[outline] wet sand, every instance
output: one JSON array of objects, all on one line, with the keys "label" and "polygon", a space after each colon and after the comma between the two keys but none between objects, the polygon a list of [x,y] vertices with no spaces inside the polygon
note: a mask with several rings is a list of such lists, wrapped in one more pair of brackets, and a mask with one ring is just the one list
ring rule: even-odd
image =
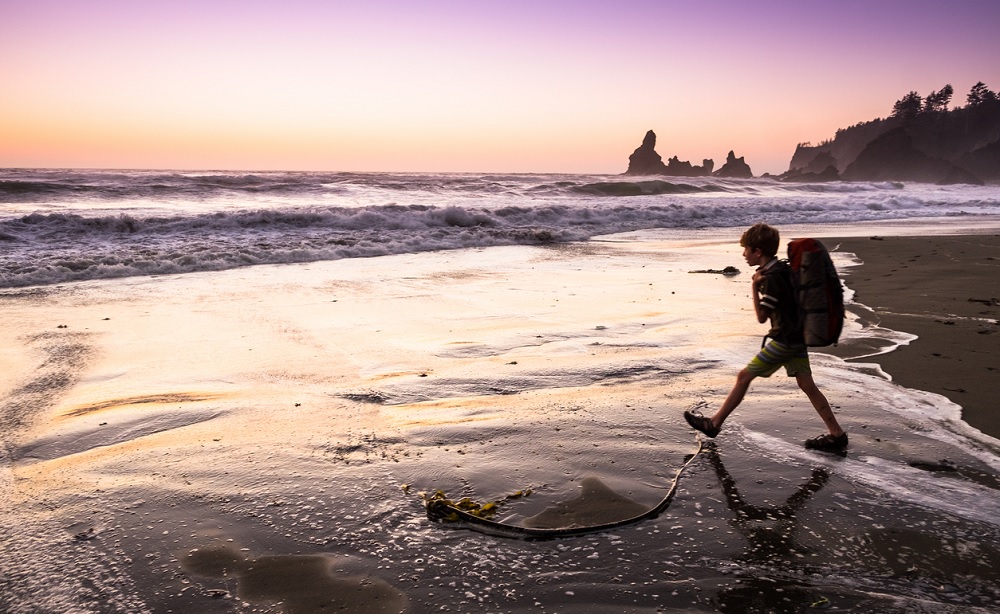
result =
[{"label": "wet sand", "polygon": [[[792,381],[782,375],[756,383],[744,403],[686,470],[668,510],[654,519],[616,530],[566,539],[530,542],[488,536],[428,521],[418,493],[438,490],[488,503],[530,487],[532,495],[503,502],[497,519],[514,525],[553,518],[560,522],[601,522],[595,501],[632,512],[658,502],[699,441],[680,416],[686,406],[719,404],[763,333],[751,315],[747,272],[733,232],[635,233],[571,245],[470,250],[78,284],[0,293],[0,415],[4,422],[0,469],[0,612],[141,612],[492,611],[530,612],[799,611],[815,606],[860,611],[991,611],[1000,605],[999,443],[957,420],[961,408],[927,387],[913,390],[886,378],[870,358],[845,362],[831,352],[813,354],[814,371],[852,440],[846,457],[807,451],[800,444],[822,425]],[[874,316],[861,319],[837,353],[870,354]],[[738,276],[689,273],[732,265],[744,270]],[[863,265],[845,270],[848,281],[877,275]],[[848,240],[872,260],[867,235]],[[877,294],[858,284],[858,300]]]},{"label": "wet sand", "polygon": [[875,359],[902,386],[925,390],[947,397],[962,407],[963,420],[995,438],[1000,438],[1000,413],[996,409],[1000,395],[1000,234],[985,234],[906,237],[873,235],[869,237],[827,240],[831,247],[856,254],[864,264],[846,275],[844,280],[855,293],[855,300],[870,309],[858,311],[862,318],[891,329],[912,333],[919,337],[911,343]]}]

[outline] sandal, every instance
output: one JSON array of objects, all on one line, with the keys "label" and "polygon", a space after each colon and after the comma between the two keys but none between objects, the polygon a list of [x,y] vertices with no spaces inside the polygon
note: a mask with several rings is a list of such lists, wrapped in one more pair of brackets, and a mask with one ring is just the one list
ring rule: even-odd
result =
[{"label": "sandal", "polygon": [[687,410],[683,413],[685,419],[690,426],[710,438],[714,438],[720,433],[720,428],[714,426],[709,418],[691,411]]},{"label": "sandal", "polygon": [[826,451],[830,451],[841,450],[847,447],[848,443],[848,436],[846,432],[837,437],[830,434],[826,434],[809,439],[805,441],[805,448]]}]

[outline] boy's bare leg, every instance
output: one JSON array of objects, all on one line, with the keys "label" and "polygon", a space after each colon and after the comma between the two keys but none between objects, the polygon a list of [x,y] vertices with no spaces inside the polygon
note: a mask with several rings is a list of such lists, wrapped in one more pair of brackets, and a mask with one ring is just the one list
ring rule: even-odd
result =
[{"label": "boy's bare leg", "polygon": [[796,375],[796,380],[801,390],[805,393],[827,427],[831,435],[835,437],[841,436],[845,432],[838,423],[830,405],[824,394],[817,387],[810,373]]},{"label": "boy's bare leg", "polygon": [[738,373],[736,381],[727,397],[721,406],[711,418],[712,423],[714,427],[720,428],[729,415],[739,406],[748,390],[751,383],[757,376],[745,368]]}]

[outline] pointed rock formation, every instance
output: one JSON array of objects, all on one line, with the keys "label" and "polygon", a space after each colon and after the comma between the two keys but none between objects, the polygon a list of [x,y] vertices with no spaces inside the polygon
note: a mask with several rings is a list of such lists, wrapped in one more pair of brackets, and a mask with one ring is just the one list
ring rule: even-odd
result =
[{"label": "pointed rock formation", "polygon": [[753,178],[753,173],[749,166],[742,157],[737,158],[733,151],[729,151],[726,162],[714,176],[725,178]]},{"label": "pointed rock formation", "polygon": [[658,175],[665,174],[666,170],[666,166],[662,161],[661,156],[655,152],[656,134],[650,129],[646,134],[641,145],[633,153],[629,158],[629,165],[625,175]]}]

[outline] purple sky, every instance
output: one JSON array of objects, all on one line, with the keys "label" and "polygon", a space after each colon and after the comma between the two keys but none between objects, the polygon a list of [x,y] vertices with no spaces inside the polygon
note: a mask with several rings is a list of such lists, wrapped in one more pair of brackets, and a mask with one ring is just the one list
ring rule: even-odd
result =
[{"label": "purple sky", "polygon": [[758,173],[785,171],[797,142],[830,139],[837,128],[888,115],[894,102],[913,89],[922,95],[951,83],[956,91],[952,106],[961,105],[976,80],[1000,90],[1000,1],[772,2],[444,2],[354,2],[286,0],[282,2],[135,2],[34,0],[0,5],[0,166],[270,169],[399,171],[621,172],[647,129],[657,131],[659,154],[699,163],[706,157],[720,165],[731,148]]}]

